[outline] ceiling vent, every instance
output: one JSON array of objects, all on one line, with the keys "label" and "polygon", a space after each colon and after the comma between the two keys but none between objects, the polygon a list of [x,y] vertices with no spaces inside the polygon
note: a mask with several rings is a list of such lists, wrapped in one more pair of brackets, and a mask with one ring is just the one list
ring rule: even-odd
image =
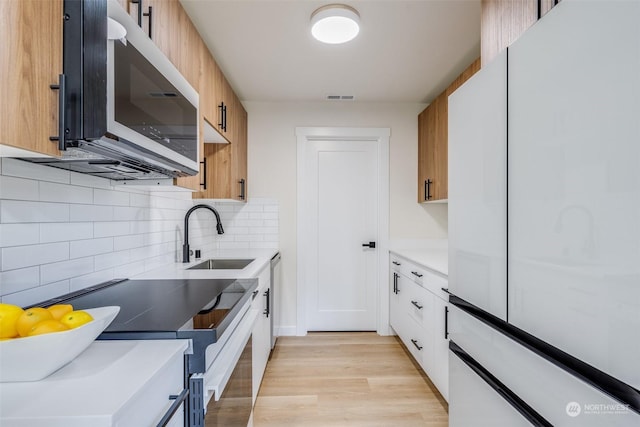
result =
[{"label": "ceiling vent", "polygon": [[326,95],[326,100],[335,101],[352,101],[356,98],[355,97],[354,95]]}]

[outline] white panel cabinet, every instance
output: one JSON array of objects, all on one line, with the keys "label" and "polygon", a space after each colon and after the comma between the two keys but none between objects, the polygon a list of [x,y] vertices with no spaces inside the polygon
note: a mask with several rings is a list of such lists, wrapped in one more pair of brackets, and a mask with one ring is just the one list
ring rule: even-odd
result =
[{"label": "white panel cabinet", "polygon": [[640,1],[564,1],[509,48],[508,114],[509,210],[509,322],[636,388],[640,388],[640,342],[637,338],[640,327],[640,226],[640,125]]},{"label": "white panel cabinet", "polygon": [[446,279],[404,258],[392,254],[390,268],[390,324],[410,353],[429,377],[445,399],[448,400],[448,340],[445,336],[445,313],[447,309],[447,301],[442,297],[447,294],[440,289],[447,286]]},{"label": "white panel cabinet", "polygon": [[268,264],[258,275],[258,286],[255,297],[252,303],[252,308],[258,309],[258,318],[254,326],[252,333],[252,396],[254,405],[270,353],[271,349],[271,326],[269,298],[270,288],[270,269]]},{"label": "white panel cabinet", "polygon": [[[506,208],[507,54],[505,50],[452,94],[449,100],[449,291],[456,295],[506,321],[507,284],[506,279]],[[536,163],[542,176],[545,165]]]}]

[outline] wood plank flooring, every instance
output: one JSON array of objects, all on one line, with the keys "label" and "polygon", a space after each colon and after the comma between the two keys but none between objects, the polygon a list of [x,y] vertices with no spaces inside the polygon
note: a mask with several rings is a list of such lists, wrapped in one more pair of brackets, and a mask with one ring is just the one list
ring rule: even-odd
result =
[{"label": "wood plank flooring", "polygon": [[268,363],[254,409],[254,427],[309,426],[394,426],[407,426],[446,427],[448,423],[448,406],[428,379],[417,366],[396,337],[382,337],[374,333],[324,332],[310,334],[304,337],[280,337]]}]

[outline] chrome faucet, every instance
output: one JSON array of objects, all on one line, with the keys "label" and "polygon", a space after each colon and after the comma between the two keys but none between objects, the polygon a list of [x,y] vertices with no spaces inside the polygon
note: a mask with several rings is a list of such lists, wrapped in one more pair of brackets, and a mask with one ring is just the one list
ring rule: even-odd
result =
[{"label": "chrome faucet", "polygon": [[216,227],[218,235],[224,234],[224,230],[221,221],[220,216],[216,209],[208,205],[203,204],[199,204],[194,206],[188,210],[185,216],[184,225],[184,233],[183,256],[183,263],[187,263],[190,262],[190,253],[188,237],[189,236],[188,227],[188,221],[190,216],[192,212],[198,209],[203,208],[212,211],[216,218],[217,223]]}]

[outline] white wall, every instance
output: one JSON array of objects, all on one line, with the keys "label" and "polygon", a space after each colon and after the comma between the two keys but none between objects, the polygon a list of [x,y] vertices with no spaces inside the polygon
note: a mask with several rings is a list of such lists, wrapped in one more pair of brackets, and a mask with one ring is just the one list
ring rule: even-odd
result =
[{"label": "white wall", "polygon": [[191,192],[152,192],[112,186],[109,180],[6,158],[0,161],[0,296],[2,301],[24,306],[116,278],[127,278],[173,262],[181,262],[184,217],[187,210],[195,204],[204,203],[214,206],[220,213],[225,232],[222,236],[216,234],[215,221],[210,211],[196,210],[190,218],[190,248],[203,250],[203,257],[208,249],[278,248],[278,205],[276,200],[251,198],[248,203],[191,200]]},{"label": "white wall", "polygon": [[296,147],[295,127],[308,126],[347,127],[391,127],[390,150],[390,239],[447,238],[447,204],[421,205],[417,203],[417,115],[426,107],[421,104],[379,104],[348,102],[286,103],[245,102],[249,117],[249,192],[252,197],[276,198],[280,204],[280,247],[283,257],[283,282],[280,294],[282,310],[280,314],[280,333],[295,334],[296,318]]}]

